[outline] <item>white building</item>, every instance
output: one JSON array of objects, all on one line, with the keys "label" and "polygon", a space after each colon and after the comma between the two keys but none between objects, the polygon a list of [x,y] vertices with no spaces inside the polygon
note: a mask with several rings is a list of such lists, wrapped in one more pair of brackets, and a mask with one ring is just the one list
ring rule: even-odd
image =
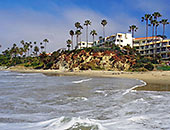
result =
[{"label": "white building", "polygon": [[78,43],[78,49],[82,49],[88,47],[92,47],[93,46],[93,42],[88,42],[88,46],[87,47],[87,42],[83,41],[82,41]]},{"label": "white building", "polygon": [[132,35],[131,33],[115,33],[117,34],[113,35],[103,38],[101,38],[97,41],[95,41],[94,46],[102,46],[107,43],[115,44],[118,45],[123,46],[130,45],[132,48],[133,44],[133,40]]}]

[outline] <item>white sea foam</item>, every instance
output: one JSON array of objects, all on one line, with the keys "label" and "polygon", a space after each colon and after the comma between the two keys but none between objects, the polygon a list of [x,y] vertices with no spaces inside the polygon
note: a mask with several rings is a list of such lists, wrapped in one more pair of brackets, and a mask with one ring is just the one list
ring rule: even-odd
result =
[{"label": "white sea foam", "polygon": [[85,101],[89,100],[85,97],[70,97],[67,99],[73,100],[77,100],[75,101],[81,100]]},{"label": "white sea foam", "polygon": [[58,130],[75,129],[80,129],[85,128],[83,129],[98,130],[108,130],[104,127],[103,127],[99,121],[93,119],[83,118],[77,117],[67,118],[63,116],[63,117],[58,118],[40,122],[36,123],[23,123],[21,124],[11,123],[8,125],[7,125],[4,123],[0,123],[0,128],[3,128],[3,130],[9,130],[7,129],[18,130],[50,130]]},{"label": "white sea foam", "polygon": [[107,95],[105,91],[97,90],[96,89],[95,93],[100,94],[104,94],[105,97],[108,95],[108,93]]},{"label": "white sea foam", "polygon": [[136,117],[132,117],[127,120],[135,122],[139,122],[149,119],[147,117],[143,116],[134,116]]},{"label": "white sea foam", "polygon": [[155,95],[150,97],[153,99],[163,98],[163,96],[159,95]]},{"label": "white sea foam", "polygon": [[146,86],[148,84],[142,80],[136,79],[137,80],[138,80],[144,84],[138,85],[137,85],[131,88],[126,90],[122,95],[125,95],[130,92],[135,92],[137,90],[132,90],[138,87]]},{"label": "white sea foam", "polygon": [[57,130],[55,129],[60,130],[69,129],[73,128],[72,129],[80,128],[79,129],[83,127],[86,128],[91,128],[91,130],[97,129],[102,130],[106,130],[102,125],[95,120],[86,118],[84,119],[83,119],[79,117],[78,118],[74,117],[70,119],[71,118],[60,117],[62,118],[60,118],[56,120],[55,119],[50,121],[46,122],[47,123],[46,127],[47,125],[46,129],[49,130]]},{"label": "white sea foam", "polygon": [[88,78],[90,79],[84,79],[77,81],[72,81],[72,83],[76,84],[86,82],[92,80],[92,78]]}]

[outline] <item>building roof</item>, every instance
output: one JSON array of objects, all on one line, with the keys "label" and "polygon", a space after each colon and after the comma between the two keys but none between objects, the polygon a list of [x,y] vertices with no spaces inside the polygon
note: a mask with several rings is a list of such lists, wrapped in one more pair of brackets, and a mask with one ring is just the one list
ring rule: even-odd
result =
[{"label": "building roof", "polygon": [[157,36],[153,36],[151,37],[143,37],[133,39],[135,40],[140,40],[149,39],[158,38],[162,38]]}]

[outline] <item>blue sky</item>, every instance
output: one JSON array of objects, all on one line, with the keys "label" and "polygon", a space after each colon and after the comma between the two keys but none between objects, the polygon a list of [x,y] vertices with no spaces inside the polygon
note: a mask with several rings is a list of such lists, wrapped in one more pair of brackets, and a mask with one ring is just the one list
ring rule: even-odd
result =
[{"label": "blue sky", "polygon": [[[106,35],[110,35],[119,32],[127,32],[129,25],[135,24],[140,28],[135,34],[136,37],[140,37],[145,36],[145,24],[141,22],[141,17],[146,13],[152,13],[158,11],[164,16],[161,18],[166,18],[170,20],[170,12],[169,8],[170,2],[169,0],[0,0],[0,43],[2,46],[1,51],[9,47],[14,43],[19,44],[20,40],[31,41],[35,41],[39,42],[46,38],[50,39],[50,42],[47,50],[50,52],[58,49],[66,47],[66,40],[70,39],[69,32],[71,29],[75,30],[74,23],[78,21],[83,25],[83,22],[88,19],[92,21],[92,24],[89,28],[89,30],[95,29],[98,33],[97,40],[102,34],[102,28],[100,23],[102,19],[107,19],[108,23],[106,27]],[[166,28],[166,34],[170,39],[170,24]],[[83,31],[82,40],[85,40],[85,28]],[[158,33],[162,35],[162,26],[160,26]]]}]

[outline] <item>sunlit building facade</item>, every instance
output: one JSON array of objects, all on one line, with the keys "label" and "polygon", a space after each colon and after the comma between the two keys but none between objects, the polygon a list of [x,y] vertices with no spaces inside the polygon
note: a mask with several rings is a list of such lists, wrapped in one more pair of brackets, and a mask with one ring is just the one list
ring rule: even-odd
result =
[{"label": "sunlit building facade", "polygon": [[160,37],[156,37],[157,36],[153,37],[148,37],[136,38],[133,40],[134,44],[134,46],[137,50],[142,56],[148,56],[152,57],[156,55],[160,55],[162,58],[163,59],[169,59],[170,57],[170,39],[163,39]]}]

